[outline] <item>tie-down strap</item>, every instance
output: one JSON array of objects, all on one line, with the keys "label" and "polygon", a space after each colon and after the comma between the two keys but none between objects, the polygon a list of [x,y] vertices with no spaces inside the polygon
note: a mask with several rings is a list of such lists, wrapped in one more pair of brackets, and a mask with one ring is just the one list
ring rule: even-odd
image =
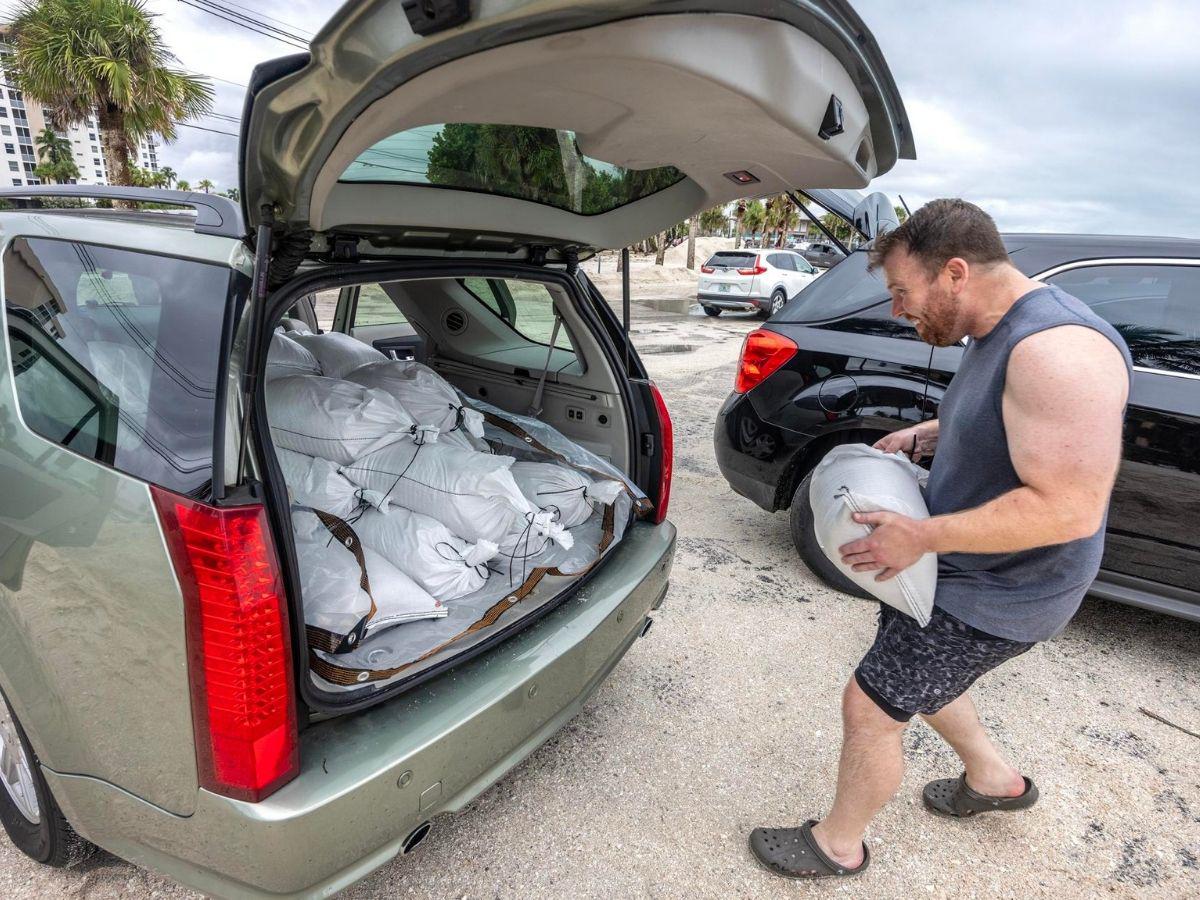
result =
[{"label": "tie-down strap", "polygon": [[459,640],[495,624],[502,616],[528,596],[546,576],[581,576],[597,565],[605,552],[613,542],[615,534],[615,504],[606,504],[604,510],[601,535],[598,542],[596,559],[579,572],[564,573],[556,567],[541,567],[534,569],[519,587],[486,610],[480,618],[465,629],[415,659],[399,666],[382,669],[354,669],[332,663],[310,649],[309,658],[310,669],[328,682],[343,686],[351,686],[389,680],[439,653]]}]

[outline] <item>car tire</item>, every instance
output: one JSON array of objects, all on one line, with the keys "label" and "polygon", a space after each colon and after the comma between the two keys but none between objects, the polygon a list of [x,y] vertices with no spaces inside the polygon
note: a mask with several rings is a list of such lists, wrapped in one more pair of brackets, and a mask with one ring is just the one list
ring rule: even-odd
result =
[{"label": "car tire", "polygon": [[705,305],[703,308],[704,313],[708,316],[713,317],[719,317],[722,311],[718,308]]},{"label": "car tire", "polygon": [[61,868],[76,864],[94,853],[97,847],[78,835],[67,821],[52,795],[41,770],[41,766],[20,724],[4,697],[0,694],[0,738],[4,739],[3,753],[17,755],[26,768],[27,784],[32,786],[37,807],[35,823],[21,808],[7,785],[0,782],[0,822],[15,846],[36,862],[52,867]]},{"label": "car tire", "polygon": [[785,293],[781,290],[773,293],[767,309],[759,311],[759,316],[764,319],[768,319],[781,310],[787,301]]},{"label": "car tire", "polygon": [[790,525],[792,538],[801,559],[805,564],[819,579],[832,588],[862,599],[874,599],[870,594],[846,577],[828,558],[817,542],[813,528],[813,513],[809,498],[809,488],[812,476],[811,471],[797,486],[790,508]]}]

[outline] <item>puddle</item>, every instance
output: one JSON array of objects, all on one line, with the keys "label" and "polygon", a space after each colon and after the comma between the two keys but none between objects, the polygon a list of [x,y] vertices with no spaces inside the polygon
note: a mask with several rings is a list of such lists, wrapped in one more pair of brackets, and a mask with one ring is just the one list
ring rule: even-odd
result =
[{"label": "puddle", "polygon": [[658,344],[638,347],[638,353],[641,355],[649,355],[688,352],[699,348],[697,344]]}]

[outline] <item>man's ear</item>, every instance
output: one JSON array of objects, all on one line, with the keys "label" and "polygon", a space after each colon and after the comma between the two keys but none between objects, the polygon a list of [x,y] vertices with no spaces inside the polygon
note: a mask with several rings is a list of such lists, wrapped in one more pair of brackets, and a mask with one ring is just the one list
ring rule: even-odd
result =
[{"label": "man's ear", "polygon": [[958,257],[954,257],[947,261],[943,267],[943,271],[949,278],[951,287],[956,293],[962,290],[966,283],[970,273],[970,268],[969,264],[965,259]]}]

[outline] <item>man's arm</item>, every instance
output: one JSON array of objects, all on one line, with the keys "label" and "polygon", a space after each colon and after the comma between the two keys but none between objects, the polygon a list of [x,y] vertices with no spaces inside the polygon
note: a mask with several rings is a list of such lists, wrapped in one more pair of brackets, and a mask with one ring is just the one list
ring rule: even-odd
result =
[{"label": "man's arm", "polygon": [[932,419],[886,435],[872,446],[887,453],[903,452],[909,456],[914,463],[924,458],[933,456],[937,442],[939,429],[938,420]]},{"label": "man's arm", "polygon": [[1010,456],[1022,485],[974,509],[919,521],[889,512],[855,515],[857,521],[876,526],[871,536],[841,547],[842,558],[858,571],[882,570],[876,580],[887,580],[929,551],[988,553],[1011,552],[1070,541],[1091,535],[1099,529],[1120,461],[1123,416],[1129,381],[1121,354],[1106,337],[1085,326],[1060,326],[1028,337],[1013,348],[1008,367],[1002,409]]}]

